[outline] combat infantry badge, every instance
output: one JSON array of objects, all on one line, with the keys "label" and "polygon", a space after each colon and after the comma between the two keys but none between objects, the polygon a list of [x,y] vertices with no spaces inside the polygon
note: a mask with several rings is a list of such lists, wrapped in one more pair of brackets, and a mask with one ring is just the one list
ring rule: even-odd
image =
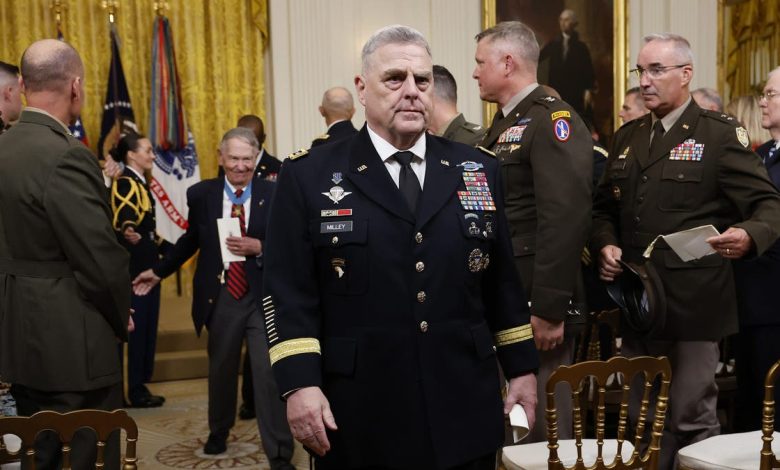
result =
[{"label": "combat infantry badge", "polygon": [[737,127],[736,129],[736,133],[738,141],[746,148],[749,148],[750,142],[747,130],[743,127]]}]

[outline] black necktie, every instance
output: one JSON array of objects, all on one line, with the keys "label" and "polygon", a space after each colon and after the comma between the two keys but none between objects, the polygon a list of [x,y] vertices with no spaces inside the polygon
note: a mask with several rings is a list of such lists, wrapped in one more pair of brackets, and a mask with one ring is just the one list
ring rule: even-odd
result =
[{"label": "black necktie", "polygon": [[412,212],[415,213],[418,199],[421,192],[420,182],[411,167],[411,163],[415,156],[412,152],[405,151],[395,153],[393,156],[402,166],[399,178],[399,188],[407,202]]},{"label": "black necktie", "polygon": [[665,131],[662,123],[659,118],[653,126],[653,135],[649,151],[650,155],[654,155],[656,150],[660,147]]}]

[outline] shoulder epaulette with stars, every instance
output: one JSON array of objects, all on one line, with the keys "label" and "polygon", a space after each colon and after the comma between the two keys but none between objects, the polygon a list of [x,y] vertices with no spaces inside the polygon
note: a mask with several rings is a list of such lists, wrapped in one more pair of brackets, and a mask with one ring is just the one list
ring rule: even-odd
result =
[{"label": "shoulder epaulette with stars", "polygon": [[315,138],[314,140],[326,140],[331,136],[327,133],[325,133]]},{"label": "shoulder epaulette with stars", "polygon": [[737,119],[730,115],[716,111],[706,110],[702,109],[702,115],[706,117],[710,118],[729,124],[734,127],[741,126]]},{"label": "shoulder epaulette with stars", "polygon": [[293,153],[288,156],[288,159],[292,161],[308,155],[309,150],[303,148]]},{"label": "shoulder epaulette with stars", "polygon": [[495,158],[496,156],[496,154],[488,149],[482,146],[476,146],[476,148],[484,153],[489,156]]}]

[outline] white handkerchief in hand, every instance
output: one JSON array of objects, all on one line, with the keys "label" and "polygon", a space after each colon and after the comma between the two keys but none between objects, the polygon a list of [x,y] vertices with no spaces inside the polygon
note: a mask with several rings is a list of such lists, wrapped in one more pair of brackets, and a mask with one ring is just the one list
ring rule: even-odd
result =
[{"label": "white handkerchief in hand", "polygon": [[223,264],[224,263],[239,261],[244,261],[247,259],[243,256],[236,255],[228,251],[226,239],[232,236],[241,236],[241,232],[238,217],[232,217],[230,218],[223,218],[217,219],[217,226]]},{"label": "white handkerchief in hand", "polygon": [[510,412],[509,417],[510,425],[512,429],[513,439],[514,443],[517,443],[526,437],[529,433],[528,421],[527,416],[522,406],[518,404],[514,404]]}]

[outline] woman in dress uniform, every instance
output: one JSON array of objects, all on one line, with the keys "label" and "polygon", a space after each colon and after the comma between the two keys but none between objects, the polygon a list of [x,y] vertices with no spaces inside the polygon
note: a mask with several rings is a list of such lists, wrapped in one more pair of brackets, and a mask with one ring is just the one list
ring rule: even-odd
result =
[{"label": "woman in dress uniform", "polygon": [[[155,158],[150,140],[139,134],[128,134],[121,138],[111,153],[115,161],[125,164],[124,172],[113,182],[111,196],[113,214],[113,225],[120,242],[130,253],[130,278],[134,278],[141,272],[153,266],[158,259],[161,239],[157,236],[154,209],[154,200],[150,194],[146,175],[151,171]],[[131,407],[160,407],[166,399],[151,394],[145,384],[150,381],[153,371],[160,305],[160,289],[157,285],[147,296],[132,295],[131,305],[134,310],[133,319],[136,329],[129,334],[128,349],[127,397]]]}]

